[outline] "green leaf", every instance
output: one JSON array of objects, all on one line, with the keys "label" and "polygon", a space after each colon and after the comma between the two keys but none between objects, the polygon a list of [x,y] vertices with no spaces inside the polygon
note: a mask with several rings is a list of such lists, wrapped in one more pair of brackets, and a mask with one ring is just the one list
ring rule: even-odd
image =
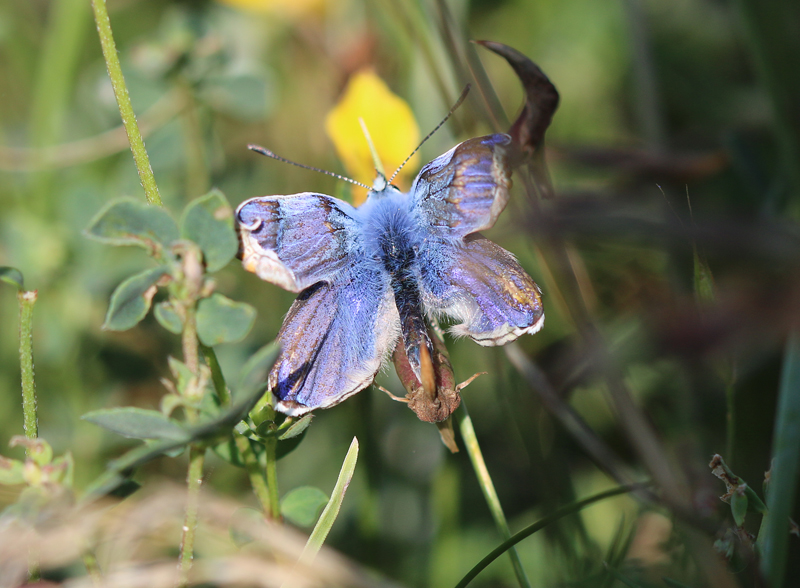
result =
[{"label": "green leaf", "polygon": [[695,294],[700,302],[706,303],[713,302],[715,298],[715,288],[713,276],[706,260],[700,256],[695,245],[693,253],[694,267],[694,282]]},{"label": "green leaf", "polygon": [[24,279],[22,273],[18,270],[12,267],[0,266],[0,280],[14,286],[19,290],[24,290]]},{"label": "green leaf", "polygon": [[98,213],[85,231],[87,237],[110,245],[133,245],[144,247],[155,257],[159,257],[163,249],[179,238],[178,228],[168,213],[162,208],[145,204],[131,198],[124,198],[113,201]]},{"label": "green leaf", "polygon": [[191,437],[187,430],[175,421],[167,417],[159,411],[143,409],[134,407],[119,407],[121,408],[103,409],[84,414],[81,418],[127,438],[144,439],[154,439],[178,441],[187,440]]},{"label": "green leaf", "polygon": [[121,283],[112,294],[105,321],[102,327],[105,330],[122,331],[132,328],[144,318],[149,310],[153,297],[157,290],[156,283],[168,270],[164,267],[159,267],[142,272],[130,277]]},{"label": "green leaf", "polygon": [[785,347],[775,420],[769,492],[766,498],[769,513],[765,515],[759,532],[758,543],[762,553],[761,570],[770,586],[782,586],[786,569],[789,534],[789,519],[796,496],[800,466],[800,376],[800,333],[796,331],[790,333]]},{"label": "green leaf", "polygon": [[305,432],[306,429],[310,424],[314,414],[307,414],[300,419],[289,426],[287,430],[278,437],[279,440],[287,440],[298,436]]},{"label": "green leaf", "polygon": [[211,297],[203,299],[198,303],[197,318],[197,328],[198,336],[202,343],[210,347],[223,343],[239,341],[244,338],[253,326],[256,315],[255,309],[248,304],[234,301],[216,292]]},{"label": "green leaf", "polygon": [[748,500],[748,512],[755,512],[760,514],[764,514],[767,512],[767,508],[764,503],[752,488],[748,484],[745,487],[745,494]]},{"label": "green leaf", "polygon": [[12,447],[21,446],[25,448],[27,456],[34,461],[37,465],[42,466],[49,464],[52,460],[53,456],[53,452],[49,443],[43,439],[39,438],[32,439],[18,435],[12,437],[9,444]]},{"label": "green leaf", "polygon": [[281,499],[280,510],[282,515],[297,526],[305,528],[311,527],[316,521],[329,499],[327,495],[318,488],[309,486],[304,486],[292,490]]},{"label": "green leaf", "polygon": [[154,310],[154,315],[159,324],[167,330],[175,334],[180,334],[183,330],[183,322],[180,316],[175,310],[173,304],[169,301],[163,301],[155,305]]},{"label": "green leaf", "polygon": [[[228,433],[245,417],[263,395],[263,386],[256,386],[250,389],[242,389],[236,396],[232,405],[227,411],[212,419],[187,428],[188,439],[174,440],[165,439],[142,445],[131,450],[108,464],[108,469],[96,479],[86,488],[84,502],[89,501],[110,493],[127,482],[133,470],[137,467],[155,458],[182,447],[191,442],[216,438],[223,432]],[[265,366],[268,371],[277,358],[280,348],[276,341],[259,350],[260,360]]]},{"label": "green leaf", "polygon": [[748,509],[748,499],[744,491],[745,487],[741,486],[732,492],[730,500],[731,509],[734,520],[737,527],[742,527],[744,523],[746,514]]},{"label": "green leaf", "polygon": [[300,561],[305,564],[310,564],[322,546],[338,515],[345,494],[353,475],[357,461],[359,445],[355,436],[346,455],[331,497],[313,530],[300,556]]},{"label": "green leaf", "polygon": [[63,456],[58,457],[53,460],[50,466],[53,470],[51,474],[51,478],[66,487],[72,488],[74,477],[74,459],[71,452],[67,451]]},{"label": "green leaf", "polygon": [[189,381],[192,379],[193,375],[191,371],[185,363],[172,356],[168,356],[168,365],[172,374],[176,381],[178,390],[184,390]]},{"label": "green leaf", "polygon": [[222,268],[236,255],[238,248],[238,240],[235,232],[233,218],[233,211],[222,193],[217,190],[213,190],[206,195],[196,199],[189,204],[185,210],[181,222],[181,233],[183,238],[190,240],[197,244],[203,253],[208,272],[213,272]]},{"label": "green leaf", "polygon": [[10,459],[0,456],[0,484],[7,485],[13,485],[22,484],[24,481],[24,465],[21,461]]}]

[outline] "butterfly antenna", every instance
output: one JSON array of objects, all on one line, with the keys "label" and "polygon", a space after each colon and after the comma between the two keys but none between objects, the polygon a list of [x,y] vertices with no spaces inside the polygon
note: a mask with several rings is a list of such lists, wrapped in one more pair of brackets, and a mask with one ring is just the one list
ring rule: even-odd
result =
[{"label": "butterfly antenna", "polygon": [[277,155],[271,151],[261,146],[253,144],[249,144],[248,149],[276,160],[296,166],[305,169],[321,173],[359,186],[367,189],[368,191],[371,187],[350,178],[329,171],[295,162]]},{"label": "butterfly antenna", "polygon": [[365,136],[367,142],[372,156],[376,171],[385,179],[385,171],[383,166],[366,125],[363,119],[359,117],[359,123]]},{"label": "butterfly antenna", "polygon": [[407,158],[403,162],[397,169],[388,181],[390,185],[393,180],[399,172],[406,164],[417,152],[422,146],[438,129],[442,127],[445,123],[452,115],[458,107],[462,104],[470,90],[471,85],[467,84],[459,97],[455,103],[450,109],[448,113],[440,123],[427,135]]}]

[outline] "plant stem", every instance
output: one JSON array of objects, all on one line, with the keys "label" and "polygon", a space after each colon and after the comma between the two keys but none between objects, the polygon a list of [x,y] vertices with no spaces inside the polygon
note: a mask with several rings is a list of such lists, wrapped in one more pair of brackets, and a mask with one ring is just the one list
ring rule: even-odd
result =
[{"label": "plant stem", "polygon": [[269,496],[269,509],[265,511],[267,517],[273,520],[280,521],[281,519],[277,475],[277,460],[276,456],[277,440],[274,436],[266,439],[266,479]]},{"label": "plant stem", "polygon": [[32,347],[32,324],[33,308],[37,298],[37,291],[26,291],[20,290],[17,295],[19,304],[19,356],[21,372],[22,399],[25,437],[32,439],[38,437],[38,421]]},{"label": "plant stem", "polygon": [[[235,443],[249,477],[252,488],[267,518],[272,518],[271,496],[267,484],[266,472],[261,468],[257,457],[248,438],[234,430],[233,434]],[[213,348],[204,345],[200,343],[199,347],[211,372],[214,386],[220,401],[224,406],[231,403],[231,396]]]},{"label": "plant stem", "polygon": [[197,524],[198,512],[199,493],[202,482],[202,476],[205,452],[205,448],[194,443],[190,448],[190,460],[187,478],[188,491],[180,552],[179,566],[180,578],[178,586],[182,588],[188,584],[188,573],[191,568],[194,554],[194,543]]},{"label": "plant stem", "polygon": [[765,517],[758,538],[762,548],[761,571],[770,586],[779,587],[784,585],[789,536],[789,519],[796,496],[800,458],[800,368],[800,334],[796,331],[790,334],[785,348],[776,416],[772,453],[772,463],[769,486],[766,498],[768,513]]},{"label": "plant stem", "polygon": [[[496,525],[504,540],[507,541],[512,537],[496,491],[482,455],[478,441],[463,397],[456,414],[461,435],[486,501]],[[530,588],[530,583],[523,568],[518,554],[514,546],[509,546],[508,551],[519,584],[524,588]]]},{"label": "plant stem", "polygon": [[266,473],[262,469],[247,437],[236,432],[234,434],[235,443],[248,474],[253,491],[258,499],[266,518],[272,519],[271,495],[268,488]]},{"label": "plant stem", "polygon": [[[199,375],[199,360],[198,356],[199,348],[199,343],[197,338],[196,315],[196,309],[193,302],[186,305],[184,329],[182,333],[182,345],[185,364],[196,380]],[[193,389],[189,391],[193,394],[197,392]]]},{"label": "plant stem", "polygon": [[132,105],[121,68],[119,58],[113,36],[105,0],[92,0],[93,9],[103,53],[120,113],[123,122],[140,179],[148,203],[155,205],[162,206],[162,202]]}]

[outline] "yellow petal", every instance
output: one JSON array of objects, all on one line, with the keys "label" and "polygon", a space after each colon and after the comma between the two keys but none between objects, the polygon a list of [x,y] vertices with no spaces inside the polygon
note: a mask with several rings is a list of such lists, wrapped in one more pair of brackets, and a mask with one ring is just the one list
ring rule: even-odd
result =
[{"label": "yellow petal", "polygon": [[[373,71],[361,71],[352,76],[339,102],[327,115],[325,127],[348,174],[354,179],[371,186],[376,174],[368,144],[360,125],[359,118],[364,120],[377,152],[388,176],[392,175],[394,171],[417,146],[419,141],[419,129],[409,106],[404,100],[392,93],[388,87]],[[415,171],[417,155],[405,166],[393,183],[406,190],[409,176]],[[366,197],[366,190],[354,188],[354,204],[359,205]]]},{"label": "yellow petal", "polygon": [[234,8],[250,12],[262,13],[279,14],[290,17],[301,16],[309,13],[320,12],[328,0],[216,0],[220,3]]}]

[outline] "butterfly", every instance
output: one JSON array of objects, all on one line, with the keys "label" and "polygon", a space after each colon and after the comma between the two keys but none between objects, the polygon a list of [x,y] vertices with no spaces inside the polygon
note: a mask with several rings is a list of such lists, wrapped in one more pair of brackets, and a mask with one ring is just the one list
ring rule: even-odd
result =
[{"label": "butterfly", "polygon": [[251,198],[241,203],[236,212],[244,268],[289,291],[300,293],[283,321],[278,337],[282,350],[267,379],[278,410],[294,417],[316,409],[332,407],[370,385],[395,345],[403,345],[409,363],[420,382],[425,362],[436,353],[426,326],[426,317],[452,319],[451,334],[469,337],[484,347],[501,345],[542,329],[544,318],[540,289],[511,254],[479,233],[492,227],[509,200],[511,138],[503,133],[468,139],[424,166],[406,194],[379,174],[364,204],[356,208],[331,196],[309,192]]}]

